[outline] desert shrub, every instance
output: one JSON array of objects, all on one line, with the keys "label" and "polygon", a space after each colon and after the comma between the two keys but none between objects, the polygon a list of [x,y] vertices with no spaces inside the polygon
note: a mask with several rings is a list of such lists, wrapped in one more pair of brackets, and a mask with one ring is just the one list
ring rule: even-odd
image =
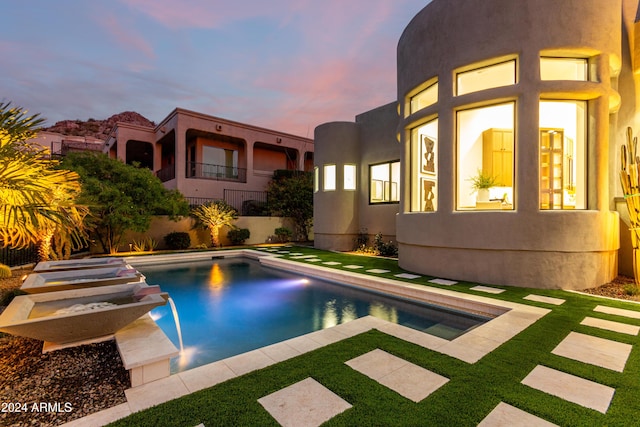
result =
[{"label": "desert shrub", "polygon": [[292,232],[289,228],[285,227],[279,227],[274,230],[274,232],[280,242],[288,242],[292,236]]},{"label": "desert shrub", "polygon": [[633,284],[628,284],[624,286],[624,290],[625,294],[632,296],[635,296],[640,295],[640,289],[637,285]]},{"label": "desert shrub", "polygon": [[12,276],[12,272],[9,266],[2,264],[0,264],[0,278],[9,278]]},{"label": "desert shrub", "polygon": [[227,237],[233,245],[240,245],[244,243],[250,236],[250,230],[245,228],[235,228],[237,229],[232,229],[228,232]]},{"label": "desert shrub", "polygon": [[269,208],[267,202],[264,202],[256,200],[245,200],[242,204],[241,211],[243,216],[269,216]]},{"label": "desert shrub", "polygon": [[169,249],[178,250],[186,249],[190,247],[191,243],[190,237],[187,232],[172,232],[164,236],[165,243]]},{"label": "desert shrub", "polygon": [[365,227],[358,232],[358,233],[355,239],[354,240],[354,250],[357,251],[362,252],[366,252],[369,242],[369,238],[368,231]]},{"label": "desert shrub", "polygon": [[396,257],[398,253],[397,247],[390,242],[383,242],[381,233],[377,233],[374,238],[374,247],[378,254],[382,256],[389,257]]}]

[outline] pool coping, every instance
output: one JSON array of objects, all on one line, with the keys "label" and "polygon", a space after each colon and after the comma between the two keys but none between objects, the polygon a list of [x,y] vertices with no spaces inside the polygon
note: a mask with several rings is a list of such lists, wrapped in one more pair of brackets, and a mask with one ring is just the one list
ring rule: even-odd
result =
[{"label": "pool coping", "polygon": [[[394,324],[372,316],[367,316],[325,329],[313,332],[205,365],[177,373],[165,378],[125,390],[127,402],[64,424],[69,427],[103,425],[145,409],[272,365],[374,329],[430,350],[473,364],[521,332],[552,310],[543,308],[422,285],[417,285],[405,282],[281,259],[276,255],[248,249],[186,254],[159,255],[145,265],[160,264],[179,258],[186,261],[205,260],[214,257],[237,257],[244,256],[259,260],[266,265],[291,271],[293,266],[295,272],[348,283],[353,286],[369,285],[376,289],[382,284],[394,286],[394,292],[406,292],[404,296],[415,295],[419,300],[428,297],[439,299],[447,305],[453,301],[458,308],[465,310],[464,305],[473,311],[479,307],[496,313],[495,318],[450,341],[400,325]],[[129,257],[128,262],[140,265],[138,257]]]}]

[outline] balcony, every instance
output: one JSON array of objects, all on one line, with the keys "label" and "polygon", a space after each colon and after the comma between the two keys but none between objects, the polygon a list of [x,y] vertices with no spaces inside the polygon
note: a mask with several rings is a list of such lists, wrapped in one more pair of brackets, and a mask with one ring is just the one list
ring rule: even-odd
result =
[{"label": "balcony", "polygon": [[209,179],[214,180],[231,181],[246,182],[246,168],[240,168],[221,165],[208,164],[192,162],[187,162],[187,178]]},{"label": "balcony", "polygon": [[166,182],[175,179],[175,165],[171,164],[155,172],[156,176],[162,181],[160,182]]}]

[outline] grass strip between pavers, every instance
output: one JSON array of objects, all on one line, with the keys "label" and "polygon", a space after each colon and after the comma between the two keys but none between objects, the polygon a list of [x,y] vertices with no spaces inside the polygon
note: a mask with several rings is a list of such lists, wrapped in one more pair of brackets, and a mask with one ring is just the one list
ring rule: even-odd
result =
[{"label": "grass strip between pavers", "polygon": [[[325,426],[476,426],[502,401],[560,426],[630,426],[637,422],[640,410],[640,338],[581,325],[581,321],[588,316],[617,321],[640,326],[640,320],[593,312],[597,304],[640,311],[640,305],[598,298],[564,291],[521,288],[498,286],[508,291],[498,295],[490,295],[468,290],[476,283],[461,283],[450,286],[440,286],[427,283],[431,276],[424,276],[407,282],[548,308],[553,311],[473,365],[434,351],[426,349],[374,330],[356,336],[200,391],[137,413],[111,424],[115,426],[194,426],[202,423],[206,426],[275,426],[279,425],[256,400],[310,376],[351,404],[352,408],[328,421]],[[450,379],[448,383],[420,402],[414,403],[345,365],[346,361],[377,348],[381,349]],[[615,394],[606,414],[571,403],[523,385],[521,381],[537,365],[542,365],[615,388]],[[633,350],[622,373],[556,356],[550,352],[572,331],[583,333],[633,345]],[[392,275],[403,272],[394,260],[335,253],[296,246],[292,251],[318,255],[323,261],[337,261],[343,264],[330,267],[341,269],[342,265],[356,264],[364,267],[359,273],[372,268],[389,269],[389,273],[370,275],[401,280]],[[560,307],[521,299],[532,293],[566,299]],[[304,258],[295,260],[304,263]]]}]

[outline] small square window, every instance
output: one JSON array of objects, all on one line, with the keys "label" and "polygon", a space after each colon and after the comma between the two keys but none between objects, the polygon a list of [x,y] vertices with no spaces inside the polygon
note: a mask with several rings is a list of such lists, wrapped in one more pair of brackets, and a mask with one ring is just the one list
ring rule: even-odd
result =
[{"label": "small square window", "polygon": [[516,60],[510,60],[505,62],[478,68],[471,70],[458,73],[456,77],[456,95],[458,96],[483,90],[493,88],[512,85],[516,83]]},{"label": "small square window", "polygon": [[438,99],[438,83],[436,82],[425,89],[412,96],[410,99],[410,113],[412,114],[433,104],[437,103]]},{"label": "small square window", "polygon": [[588,64],[587,59],[579,58],[560,58],[542,57],[540,60],[540,64],[541,80],[563,80],[586,81],[588,80]]},{"label": "small square window", "polygon": [[351,164],[345,164],[344,167],[344,179],[343,186],[344,190],[356,190],[356,166]]},{"label": "small square window", "polygon": [[323,187],[323,191],[332,191],[336,190],[336,164],[329,164],[324,166],[324,174]]}]

